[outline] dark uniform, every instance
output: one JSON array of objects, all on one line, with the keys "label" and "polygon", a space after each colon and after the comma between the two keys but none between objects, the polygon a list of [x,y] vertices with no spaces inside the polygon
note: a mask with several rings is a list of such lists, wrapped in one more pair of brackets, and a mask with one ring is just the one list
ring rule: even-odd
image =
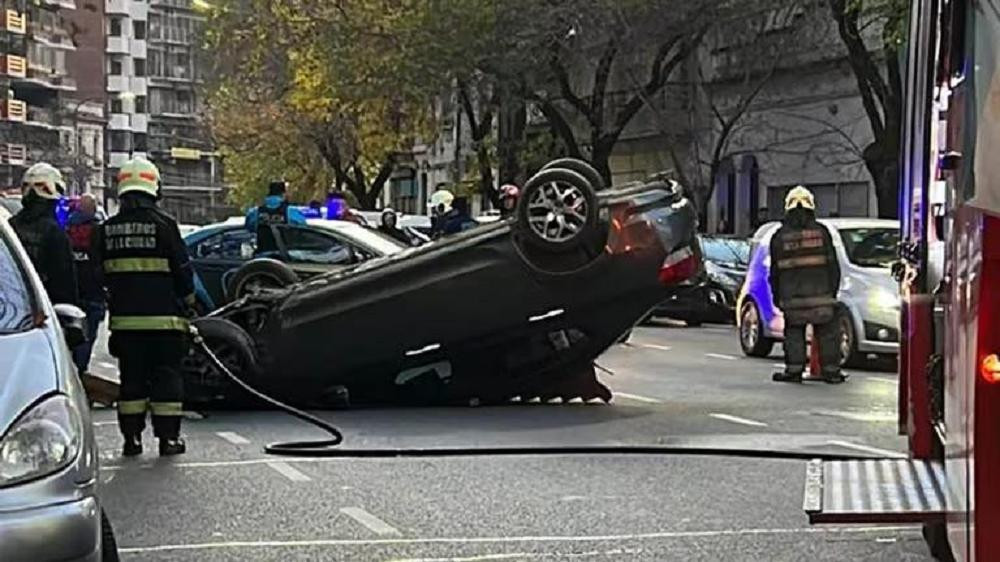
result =
[{"label": "dark uniform", "polygon": [[275,209],[265,204],[257,207],[256,222],[257,245],[256,250],[259,254],[279,251],[271,226],[274,225],[284,225],[289,223],[288,216],[289,203],[283,200]]},{"label": "dark uniform", "polygon": [[833,382],[841,382],[836,307],[841,272],[830,233],[827,228],[817,222],[811,212],[801,209],[793,209],[770,241],[770,283],[774,301],[784,314],[785,375],[790,379],[802,377],[806,362],[805,330],[808,323],[813,325],[815,339],[819,342],[821,367],[824,378]]},{"label": "dark uniform", "polygon": [[109,298],[111,340],[109,344],[110,352],[119,359],[121,379],[118,407],[119,425],[128,446],[130,438],[137,440],[144,428],[147,404],[152,413],[154,434],[159,438],[162,454],[165,440],[178,440],[183,398],[181,362],[187,350],[188,323],[187,311],[194,298],[193,275],[187,252],[174,219],[156,207],[154,197],[141,193],[122,194],[122,210],[99,227],[99,246]]},{"label": "dark uniform", "polygon": [[17,234],[53,303],[78,304],[78,295],[73,255],[69,239],[55,219],[55,200],[47,200],[30,193],[25,196],[23,209],[9,221]]}]

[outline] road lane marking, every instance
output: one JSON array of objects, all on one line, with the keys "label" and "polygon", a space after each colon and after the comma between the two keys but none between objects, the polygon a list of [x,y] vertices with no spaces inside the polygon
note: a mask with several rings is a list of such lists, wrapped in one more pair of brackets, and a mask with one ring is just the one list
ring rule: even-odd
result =
[{"label": "road lane marking", "polygon": [[876,376],[871,376],[867,377],[864,377],[870,380],[887,383],[891,384],[898,385],[899,383],[898,379],[888,377]]},{"label": "road lane marking", "polygon": [[710,413],[709,416],[718,419],[734,423],[757,427],[768,427],[767,423],[731,415],[722,413]]},{"label": "road lane marking", "polygon": [[638,343],[631,345],[662,351],[671,351],[673,348],[670,346],[666,346],[654,344]]},{"label": "road lane marking", "polygon": [[705,531],[675,531],[612,535],[595,535],[472,537],[381,538],[377,539],[314,539],[282,541],[235,541],[119,547],[119,552],[128,554],[153,552],[213,550],[232,548],[267,548],[357,546],[447,544],[557,543],[592,543],[596,542],[704,538],[740,536],[766,536],[806,534],[831,535],[877,534],[883,536],[887,533],[900,532],[918,536],[919,527],[906,526],[835,527],[763,528],[709,530]]},{"label": "road lane marking", "polygon": [[236,445],[242,445],[251,444],[250,440],[247,439],[234,432],[216,432],[217,436],[230,443]]},{"label": "road lane marking", "polygon": [[113,425],[117,426],[118,422],[115,420],[108,420],[106,421],[96,421],[92,422],[92,425],[96,427],[106,426],[110,426]]},{"label": "road lane marking", "polygon": [[339,510],[339,511],[380,536],[402,536],[401,532],[384,521],[360,507],[346,507]]},{"label": "road lane marking", "polygon": [[309,476],[288,464],[288,463],[280,461],[267,462],[267,466],[294,482],[307,482],[312,480]]},{"label": "road lane marking", "polygon": [[776,368],[779,368],[784,369],[786,365],[783,363],[772,363],[772,366]]},{"label": "road lane marking", "polygon": [[895,412],[857,412],[829,410],[814,410],[809,413],[815,415],[833,417],[863,422],[896,422],[899,415]]},{"label": "road lane marking", "polygon": [[907,458],[907,455],[899,452],[846,441],[838,440],[831,440],[826,442],[828,444],[865,452],[896,458]]},{"label": "road lane marking", "polygon": [[455,557],[409,558],[391,559],[391,562],[481,562],[499,560],[526,560],[546,558],[586,558],[614,556],[618,559],[623,555],[636,555],[641,553],[643,549],[615,549],[602,551],[595,550],[579,552],[523,552],[487,554]]},{"label": "road lane marking", "polygon": [[663,402],[655,398],[640,395],[617,391],[613,391],[613,396],[620,397],[635,401],[653,404],[659,404]]},{"label": "road lane marking", "polygon": [[708,357],[726,360],[731,361],[735,361],[739,359],[734,356],[725,354],[711,353],[705,353],[705,356]]}]

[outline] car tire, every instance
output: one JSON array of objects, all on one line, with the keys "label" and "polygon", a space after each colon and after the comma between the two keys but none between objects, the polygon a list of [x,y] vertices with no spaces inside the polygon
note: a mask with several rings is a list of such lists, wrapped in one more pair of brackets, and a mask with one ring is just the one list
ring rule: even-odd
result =
[{"label": "car tire", "polygon": [[856,335],[850,312],[842,308],[837,311],[836,320],[838,327],[838,338],[840,362],[840,367],[846,367],[857,366],[864,361],[864,356],[858,350]]},{"label": "car tire", "polygon": [[742,305],[740,313],[740,323],[738,335],[742,350],[745,355],[755,357],[768,357],[773,349],[774,340],[765,336],[759,310],[755,302],[748,298]]},{"label": "car tire", "polygon": [[584,160],[568,157],[554,160],[544,165],[541,170],[558,169],[566,169],[578,173],[586,179],[596,191],[600,191],[606,187],[603,176],[590,164]]},{"label": "car tire", "polygon": [[240,299],[244,296],[262,288],[279,289],[295,284],[299,281],[298,275],[282,262],[269,258],[258,258],[244,264],[231,275],[228,282],[226,294],[230,302]]},{"label": "car tire", "polygon": [[[214,317],[195,319],[191,324],[197,329],[200,336],[217,357],[231,370],[253,386],[258,367],[258,360],[255,343],[250,335],[239,325],[227,319]],[[241,389],[237,389],[228,379],[224,373],[219,372],[196,343],[184,361],[184,385],[187,403],[206,404],[222,401],[243,403],[250,399]]]},{"label": "car tire", "polygon": [[101,509],[100,516],[100,536],[101,562],[119,562],[120,559],[116,540],[112,526],[103,509]]},{"label": "car tire", "polygon": [[[552,252],[564,252],[578,248],[595,237],[598,219],[598,204],[596,192],[591,184],[585,177],[574,171],[563,169],[549,169],[541,171],[526,182],[517,209],[517,225],[527,243],[539,249]],[[566,203],[571,197],[573,203],[572,207]]]}]

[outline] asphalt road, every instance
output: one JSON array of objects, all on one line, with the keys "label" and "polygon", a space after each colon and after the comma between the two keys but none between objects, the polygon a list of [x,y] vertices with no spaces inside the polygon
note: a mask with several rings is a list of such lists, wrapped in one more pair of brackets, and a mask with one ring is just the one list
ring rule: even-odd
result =
[{"label": "asphalt road", "polygon": [[[272,441],[323,437],[319,432],[277,411],[193,413],[185,426],[190,452],[182,457],[159,460],[152,451],[137,459],[121,459],[113,411],[99,409],[95,416],[103,460],[103,496],[126,560],[375,560],[380,561],[597,560],[931,560],[916,528],[810,527],[801,509],[805,461],[677,454],[651,455],[520,455],[369,459],[310,459],[266,457],[261,446]],[[781,358],[751,359],[741,356],[733,327],[690,328],[661,324],[637,329],[628,344],[614,347],[601,359],[602,379],[617,393],[613,404],[548,404],[479,408],[362,409],[319,413],[344,429],[346,447],[359,449],[410,448],[555,447],[569,445],[654,445],[795,453],[901,454],[906,444],[896,433],[896,376],[893,372],[856,371],[845,385],[771,383],[770,375]],[[114,363],[100,351],[92,369],[111,375]]]}]

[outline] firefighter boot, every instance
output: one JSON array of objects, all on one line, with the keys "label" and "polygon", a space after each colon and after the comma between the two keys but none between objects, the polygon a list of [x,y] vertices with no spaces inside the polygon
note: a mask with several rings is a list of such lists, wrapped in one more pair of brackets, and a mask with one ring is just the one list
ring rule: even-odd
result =
[{"label": "firefighter boot", "polygon": [[143,452],[141,438],[145,423],[145,414],[123,414],[119,413],[118,420],[120,430],[124,439],[122,451],[123,456],[128,457],[139,456]]},{"label": "firefighter boot", "polygon": [[137,433],[124,436],[124,442],[122,451],[122,455],[126,457],[133,457],[142,454],[143,449],[141,439],[141,434]]},{"label": "firefighter boot", "polygon": [[801,372],[799,373],[790,372],[786,371],[777,372],[772,375],[772,382],[802,383],[802,376]]},{"label": "firefighter boot", "polygon": [[179,437],[174,438],[159,438],[159,452],[160,456],[170,456],[184,454],[186,451],[186,445],[184,440]]}]

